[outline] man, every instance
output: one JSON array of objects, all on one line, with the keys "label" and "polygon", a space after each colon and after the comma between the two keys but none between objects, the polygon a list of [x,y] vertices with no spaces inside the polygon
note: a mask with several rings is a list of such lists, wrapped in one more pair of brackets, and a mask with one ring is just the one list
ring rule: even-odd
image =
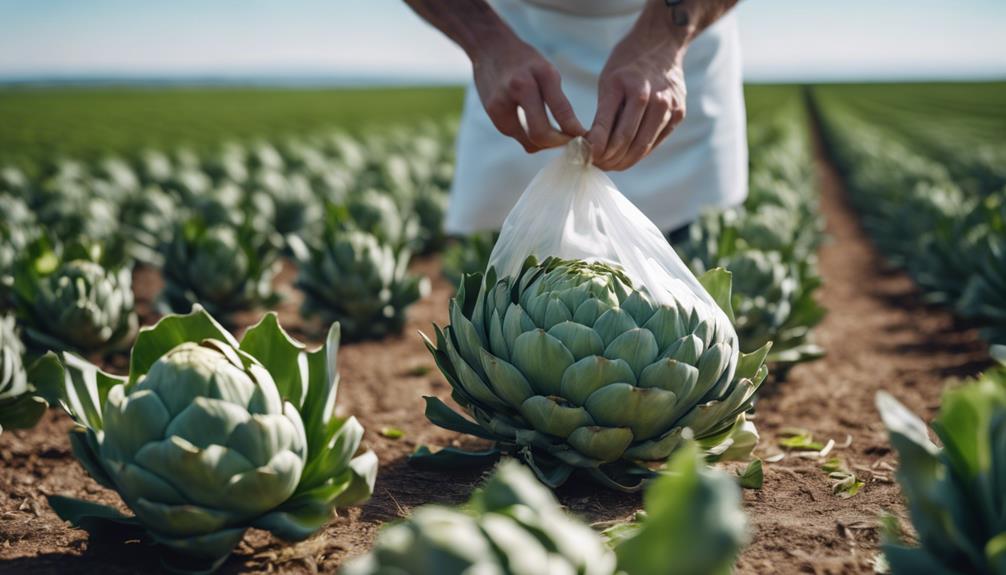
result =
[{"label": "man", "polygon": [[[537,152],[561,146],[574,136],[585,135],[591,144],[594,164],[610,173],[618,188],[663,230],[671,231],[689,223],[706,207],[740,205],[747,193],[747,154],[739,43],[735,19],[730,10],[737,0],[443,0],[405,0],[421,16],[457,43],[471,57],[474,83],[468,89],[458,141],[457,168],[445,226],[451,233],[497,230],[527,184],[556,151]],[[588,131],[579,119],[594,117]]]}]

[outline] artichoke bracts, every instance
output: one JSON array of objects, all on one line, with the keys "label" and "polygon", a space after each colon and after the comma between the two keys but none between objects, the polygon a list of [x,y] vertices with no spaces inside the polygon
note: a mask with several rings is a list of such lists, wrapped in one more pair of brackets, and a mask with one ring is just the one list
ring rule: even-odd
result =
[{"label": "artichoke bracts", "polygon": [[183,312],[198,303],[215,315],[220,315],[225,321],[231,312],[249,309],[257,305],[273,305],[278,299],[272,288],[272,280],[279,268],[278,254],[279,242],[273,235],[259,232],[250,225],[234,226],[227,224],[208,225],[200,218],[192,218],[177,225],[172,241],[163,247],[165,287],[160,297],[167,312]]},{"label": "artichoke bracts", "polygon": [[668,464],[668,473],[656,478],[645,491],[645,512],[636,515],[640,520],[612,527],[604,532],[608,544],[585,524],[565,514],[550,492],[539,484],[529,470],[513,461],[504,462],[466,506],[459,509],[433,505],[420,507],[405,521],[387,527],[379,536],[372,552],[346,565],[341,575],[462,575],[479,573],[534,575],[573,574],[600,575],[727,575],[748,535],[737,481],[724,472],[704,467],[693,444],[678,451]]},{"label": "artichoke bracts", "polygon": [[301,312],[306,318],[317,314],[325,322],[339,321],[349,339],[379,338],[400,332],[404,325],[407,307],[429,292],[428,278],[410,275],[407,270],[410,254],[407,248],[397,251],[370,233],[354,229],[339,229],[328,227],[320,240],[309,245],[294,238],[289,244],[298,262],[299,272],[296,284],[305,294]]},{"label": "artichoke bracts", "polygon": [[908,547],[901,541],[896,530],[888,534],[884,551],[894,575],[922,573],[941,575],[975,574],[994,575],[1006,573],[1006,367],[1000,367],[987,373],[977,380],[949,390],[944,394],[939,415],[932,426],[944,447],[937,447],[929,438],[924,422],[886,393],[878,393],[877,405],[900,459],[897,477],[906,498],[913,526],[918,534],[919,547]]},{"label": "artichoke bracts", "polygon": [[371,495],[378,460],[372,452],[359,453],[363,430],[354,418],[336,417],[338,325],[331,329],[325,347],[311,353],[285,333],[270,313],[238,342],[201,308],[188,315],[164,317],[156,326],[142,330],[132,351],[129,377],[111,376],[73,355],[64,354],[64,372],[57,375],[63,390],[61,402],[79,425],[70,435],[74,454],[97,482],[118,492],[136,517],[128,517],[96,504],[55,496],[49,501],[59,515],[96,536],[119,534],[127,539],[144,538],[161,545],[168,565],[179,570],[212,570],[224,561],[249,527],[264,528],[285,539],[305,539],[329,520],[335,507],[358,503]]},{"label": "artichoke bracts", "polygon": [[584,524],[566,515],[552,494],[539,483],[523,466],[511,461],[501,464],[494,474],[463,509],[432,505],[421,506],[405,521],[389,526],[382,531],[371,553],[348,564],[341,571],[341,575],[452,575],[490,573],[498,575],[572,573],[586,575],[614,575],[616,558],[600,535]]},{"label": "artichoke bracts", "polygon": [[[495,451],[479,455],[488,457],[507,452],[525,460],[548,486],[560,485],[578,468],[605,485],[622,490],[636,490],[650,471],[646,464],[664,461],[684,439],[686,428],[706,448],[718,454],[732,446],[735,431],[750,435],[743,414],[752,407],[754,393],[768,373],[763,364],[770,344],[751,354],[738,354],[736,337],[729,323],[729,273],[713,269],[702,280],[726,313],[685,302],[658,305],[617,268],[606,264],[548,258],[540,264],[531,256],[517,276],[497,280],[491,267],[484,282],[479,274],[468,275],[450,306],[451,324],[443,329],[435,326],[436,342],[425,341],[453,390],[452,397],[475,421],[460,416],[435,397],[427,397],[427,415],[436,425],[496,441]],[[447,449],[433,455],[423,451],[413,457],[417,462],[456,462],[463,452]]]},{"label": "artichoke bracts", "polygon": [[39,355],[47,351],[73,351],[85,354],[102,353],[115,350],[127,345],[137,329],[138,321],[135,313],[131,270],[128,266],[106,267],[99,262],[106,259],[99,249],[87,249],[80,245],[64,248],[50,245],[44,236],[29,244],[16,263],[13,284],[15,310],[26,343],[33,354]]},{"label": "artichoke bracts", "polygon": [[0,431],[11,428],[28,428],[33,426],[43,414],[48,405],[45,399],[36,395],[35,389],[29,382],[36,377],[39,366],[51,361],[52,355],[43,356],[28,370],[24,364],[25,348],[16,331],[14,316],[0,316]]}]

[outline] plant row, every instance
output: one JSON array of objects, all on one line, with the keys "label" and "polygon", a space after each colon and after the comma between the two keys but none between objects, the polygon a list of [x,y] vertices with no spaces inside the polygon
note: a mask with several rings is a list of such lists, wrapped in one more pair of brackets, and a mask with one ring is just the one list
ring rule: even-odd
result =
[{"label": "plant row", "polygon": [[452,171],[453,126],[433,123],[355,138],[340,134],[287,140],[279,143],[228,144],[217,154],[201,158],[183,149],[171,155],[148,151],[135,166],[114,157],[92,166],[64,160],[49,166],[37,180],[30,180],[13,167],[0,172],[0,196],[7,208],[0,226],[0,307],[15,314],[32,351],[71,350],[86,354],[103,353],[127,346],[136,329],[130,271],[135,263],[158,266],[165,284],[157,302],[161,312],[187,312],[196,302],[227,323],[234,312],[276,304],[273,281],[283,255],[295,258],[300,273],[296,283],[304,292],[304,317],[318,318],[322,326],[340,320],[347,338],[379,337],[402,328],[405,308],[426,290],[427,282],[406,272],[412,253],[436,249],[442,240],[441,221]]},{"label": "plant row", "polygon": [[923,290],[929,301],[946,305],[981,326],[984,337],[991,343],[1006,343],[1006,187],[981,187],[969,189],[961,184],[942,158],[929,157],[919,150],[914,141],[901,137],[881,123],[870,122],[859,115],[841,99],[828,91],[816,94],[816,109],[832,152],[845,175],[854,207],[861,213],[863,224],[875,242],[894,264],[903,267]]}]

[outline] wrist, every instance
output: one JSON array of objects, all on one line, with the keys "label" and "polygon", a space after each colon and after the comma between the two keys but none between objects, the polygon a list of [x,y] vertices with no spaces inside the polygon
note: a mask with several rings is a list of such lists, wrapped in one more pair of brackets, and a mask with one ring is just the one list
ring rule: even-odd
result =
[{"label": "wrist", "polygon": [[666,4],[667,0],[649,0],[633,28],[623,41],[629,41],[634,43],[646,52],[655,52],[671,60],[681,60],[695,31],[694,25],[686,23],[682,19],[681,4],[675,5]]},{"label": "wrist", "polygon": [[462,46],[473,65],[477,65],[500,54],[505,53],[517,38],[513,32],[506,25],[503,21],[497,18],[492,21],[488,21],[480,24],[472,30],[474,40],[467,46]]}]

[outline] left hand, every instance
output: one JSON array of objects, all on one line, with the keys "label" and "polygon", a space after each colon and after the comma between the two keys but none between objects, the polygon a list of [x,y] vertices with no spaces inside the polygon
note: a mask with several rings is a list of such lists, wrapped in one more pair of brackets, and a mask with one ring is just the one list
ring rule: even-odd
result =
[{"label": "left hand", "polygon": [[636,164],[662,142],[685,117],[686,89],[682,64],[684,52],[668,38],[652,41],[631,33],[615,47],[600,75],[598,90],[599,97],[596,115],[587,137],[592,146],[594,164],[603,170],[624,170]]}]

